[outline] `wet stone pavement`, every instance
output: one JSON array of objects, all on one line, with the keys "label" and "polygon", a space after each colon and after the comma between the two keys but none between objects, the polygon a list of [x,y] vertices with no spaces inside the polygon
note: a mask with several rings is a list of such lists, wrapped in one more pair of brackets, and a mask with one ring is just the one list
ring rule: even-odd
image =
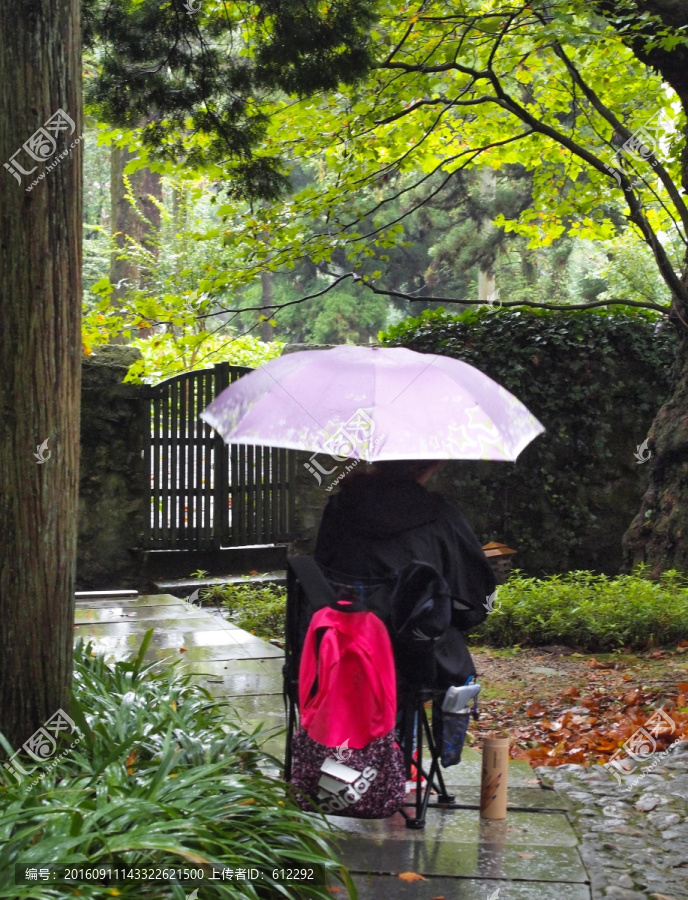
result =
[{"label": "wet stone pavement", "polygon": [[[480,755],[467,748],[460,765],[444,771],[450,793],[457,795],[453,809],[429,809],[424,831],[409,830],[399,814],[384,820],[358,820],[330,817],[341,828],[340,851],[356,882],[361,900],[440,900],[596,900],[603,897],[633,900],[637,897],[687,897],[688,868],[682,868],[687,846],[685,808],[688,797],[688,774],[683,777],[682,792],[642,814],[643,820],[626,820],[639,814],[601,769],[598,783],[576,781],[592,771],[572,772],[576,767],[543,770],[556,789],[544,791],[528,764],[512,761],[509,770],[509,809],[506,821],[492,823],[479,818]],[[285,718],[281,689],[282,650],[228,623],[219,612],[187,606],[180,598],[165,594],[124,599],[77,599],[75,636],[93,640],[96,649],[112,660],[137,652],[146,629],[155,629],[146,658],[164,663],[182,658],[181,668],[217,696],[229,700],[242,724],[251,730],[261,722],[266,730],[265,751],[283,759]],[[623,811],[613,818],[597,801],[602,794]],[[583,857],[568,811],[570,804],[583,841]],[[408,883],[397,876],[409,871],[423,878]],[[643,893],[639,872],[645,872],[646,883],[657,893]],[[658,840],[641,838],[650,821]],[[649,818],[666,806],[669,819]],[[593,873],[594,894],[586,867]]]},{"label": "wet stone pavement", "polygon": [[642,768],[619,784],[601,767],[585,767],[574,765],[537,769],[538,775],[571,803],[571,820],[581,840],[580,853],[591,878],[593,900],[643,900],[648,897],[654,900],[677,900],[688,897],[688,741],[676,743],[652,773],[643,776]]}]

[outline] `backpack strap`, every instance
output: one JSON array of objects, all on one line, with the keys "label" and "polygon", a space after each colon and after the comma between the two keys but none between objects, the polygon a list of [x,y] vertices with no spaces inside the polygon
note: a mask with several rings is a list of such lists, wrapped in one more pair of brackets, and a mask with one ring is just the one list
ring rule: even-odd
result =
[{"label": "backpack strap", "polygon": [[300,583],[312,608],[315,609],[325,601],[325,605],[333,605],[336,598],[335,591],[312,556],[302,555],[291,557],[288,561],[288,565]]},{"label": "backpack strap", "polygon": [[314,651],[316,662],[316,672],[314,680],[308,695],[307,702],[313,699],[316,695],[318,690],[320,677],[320,649],[327,627],[321,627],[316,630],[315,637],[315,644]]}]

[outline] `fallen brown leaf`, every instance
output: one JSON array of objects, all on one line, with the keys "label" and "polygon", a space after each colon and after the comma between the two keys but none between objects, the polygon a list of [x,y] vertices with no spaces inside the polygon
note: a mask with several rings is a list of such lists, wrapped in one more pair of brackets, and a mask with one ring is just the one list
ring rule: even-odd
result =
[{"label": "fallen brown leaf", "polygon": [[134,765],[137,759],[138,753],[135,747],[130,753],[127,758],[125,764],[127,771],[127,775],[132,775],[134,771]]},{"label": "fallen brown leaf", "polygon": [[639,692],[636,690],[627,693],[622,696],[622,702],[627,706],[635,706],[640,698]]}]

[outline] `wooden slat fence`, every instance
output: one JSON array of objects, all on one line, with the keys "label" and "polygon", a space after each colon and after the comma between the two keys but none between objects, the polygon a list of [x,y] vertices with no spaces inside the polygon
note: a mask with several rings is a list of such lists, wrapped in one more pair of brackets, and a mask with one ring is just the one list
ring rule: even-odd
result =
[{"label": "wooden slat fence", "polygon": [[175,376],[152,387],[150,405],[150,440],[147,444],[145,472],[150,473],[144,495],[150,498],[150,517],[145,516],[144,546],[148,549],[178,549],[211,550],[223,547],[278,543],[291,539],[293,530],[295,453],[283,449],[226,444],[198,415],[226,387],[252,369],[220,363],[209,369]]}]

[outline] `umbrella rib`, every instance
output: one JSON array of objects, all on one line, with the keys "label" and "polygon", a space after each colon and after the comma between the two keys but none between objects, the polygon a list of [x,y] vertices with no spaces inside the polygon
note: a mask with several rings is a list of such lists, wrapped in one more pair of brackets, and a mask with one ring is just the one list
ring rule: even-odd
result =
[{"label": "umbrella rib", "polygon": [[324,429],[324,427],[309,410],[304,407],[291,392],[286,389],[283,384],[274,377],[271,372],[268,371],[267,367],[262,367],[261,371],[271,377],[274,383],[287,393],[296,404],[317,424],[319,428]]},{"label": "umbrella rib", "polygon": [[394,403],[426,370],[435,360],[439,358],[439,355],[435,354],[432,359],[396,396],[392,400],[390,405]]}]

